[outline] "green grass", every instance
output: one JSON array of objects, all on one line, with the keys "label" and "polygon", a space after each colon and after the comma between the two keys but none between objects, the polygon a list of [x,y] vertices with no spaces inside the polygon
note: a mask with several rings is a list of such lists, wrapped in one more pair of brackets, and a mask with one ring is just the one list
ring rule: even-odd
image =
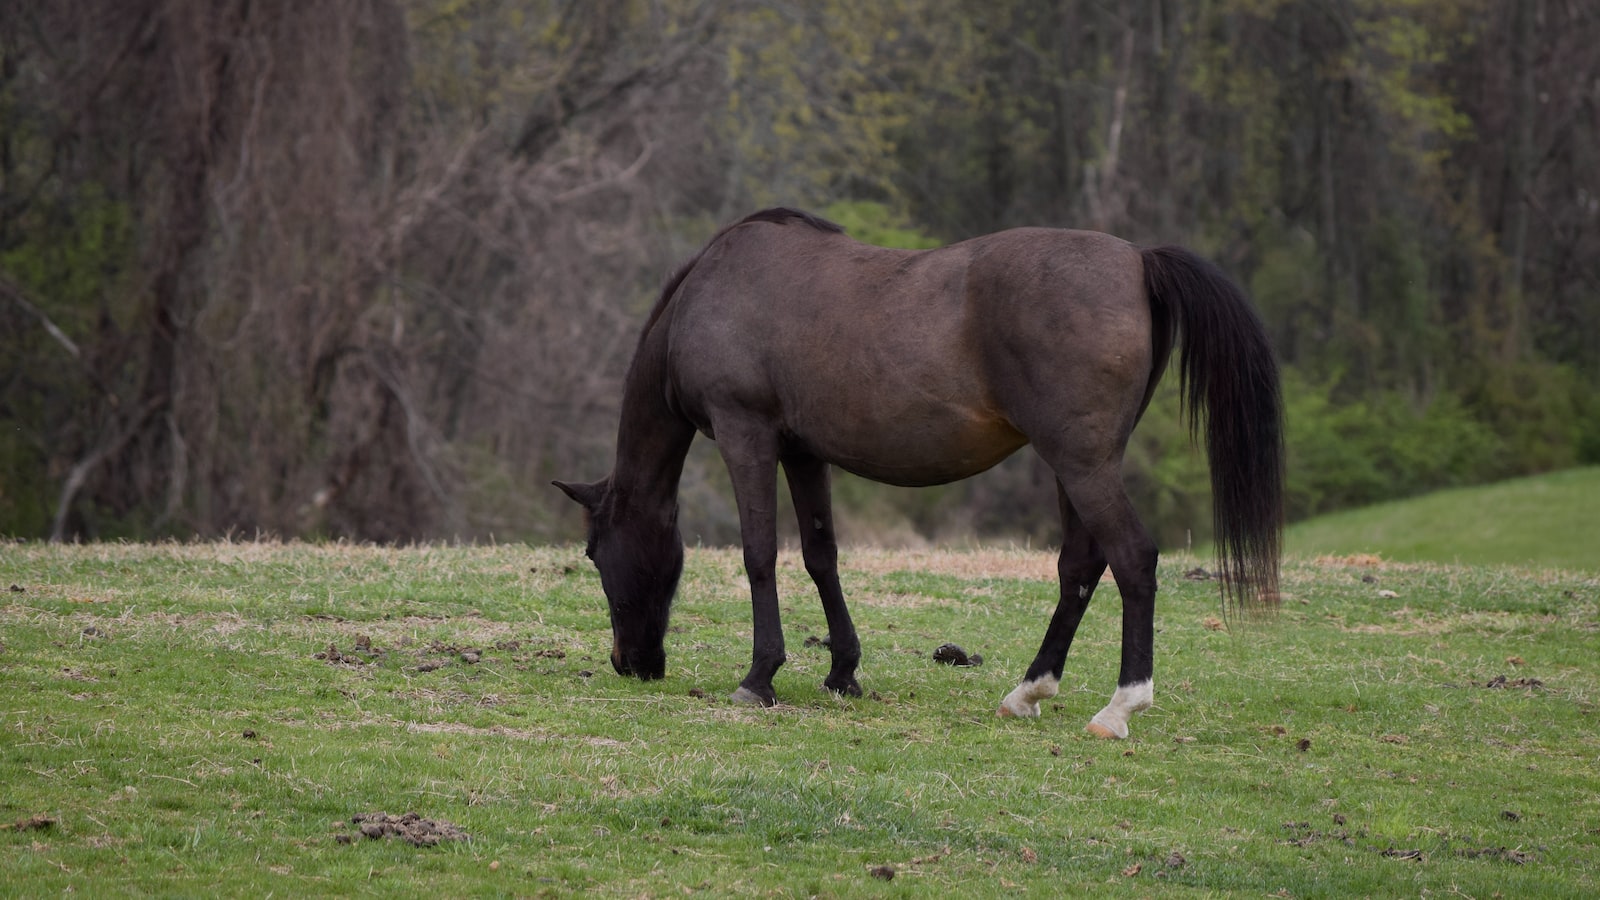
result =
[{"label": "green grass", "polygon": [[1588,467],[1517,479],[1486,486],[1445,490],[1414,498],[1326,515],[1290,527],[1286,543],[1291,552],[1305,555],[1371,553],[1396,561],[1545,566],[1600,572],[1600,467]]},{"label": "green grass", "polygon": [[[781,562],[790,661],[776,679],[782,705],[763,711],[724,703],[749,661],[748,609],[737,552],[691,550],[669,645],[668,679],[648,684],[616,677],[606,663],[610,635],[597,580],[577,547],[375,548],[334,545],[10,545],[0,552],[0,895],[600,895],[1050,896],[1094,894],[1592,896],[1600,892],[1600,581],[1568,572],[1324,560],[1288,564],[1284,610],[1275,621],[1220,629],[1215,583],[1184,580],[1191,557],[1162,563],[1155,708],[1135,718],[1130,741],[1100,742],[1081,730],[1115,685],[1119,604],[1108,585],[1086,619],[1058,695],[1038,721],[1000,720],[992,714],[1034,653],[1056,593],[1051,556],[1017,550],[938,553],[846,552],[843,579],[865,646],[862,699],[840,700],[819,689],[828,657],[803,639],[822,632],[822,614],[796,557]],[[459,825],[472,839],[423,849],[391,840],[339,841],[354,814],[415,812]],[[930,662],[932,648],[948,640],[985,655],[983,667],[958,670]],[[378,651],[360,666],[315,658],[331,644],[348,655],[364,635]]]}]

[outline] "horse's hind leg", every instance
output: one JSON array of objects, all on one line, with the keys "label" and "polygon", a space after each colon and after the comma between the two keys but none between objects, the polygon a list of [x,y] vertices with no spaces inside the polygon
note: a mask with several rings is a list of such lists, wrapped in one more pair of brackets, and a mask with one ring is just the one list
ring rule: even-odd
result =
[{"label": "horse's hind leg", "polygon": [[854,676],[861,656],[859,641],[844,600],[837,570],[837,545],[832,516],[828,465],[815,456],[784,456],[783,464],[798,520],[805,568],[818,589],[828,628],[832,666],[823,686],[836,693],[859,697],[862,691]]},{"label": "horse's hind leg", "polygon": [[1093,475],[1077,481],[1062,480],[1068,496],[1084,522],[1104,550],[1123,601],[1121,662],[1116,691],[1108,704],[1092,718],[1086,730],[1100,737],[1126,738],[1130,715],[1150,707],[1153,701],[1152,684],[1157,548],[1139,519],[1125,492],[1118,466],[1101,467]]},{"label": "horse's hind leg", "polygon": [[999,716],[1031,717],[1040,715],[1039,701],[1056,695],[1072,640],[1107,565],[1106,559],[1094,537],[1085,526],[1058,479],[1057,494],[1063,528],[1063,540],[1058,560],[1061,596],[1039,651],[1022,681],[1003,701],[998,711]]},{"label": "horse's hind leg", "polygon": [[[1014,713],[1030,714],[1040,698],[1052,694],[1061,670],[1057,652],[1064,661],[1068,626],[1076,626],[1093,585],[1084,581],[1093,572],[1098,577],[1102,558],[1111,568],[1123,601],[1121,665],[1116,689],[1109,703],[1092,718],[1086,730],[1100,737],[1126,738],[1130,716],[1151,706],[1157,549],[1125,493],[1120,470],[1121,454],[1072,452],[1047,440],[1034,445],[1057,473],[1067,537],[1060,563],[1063,599],[1028,678],[1005,701]],[[1093,556],[1080,549],[1069,555],[1068,547],[1096,544],[1104,557]],[[1076,462],[1087,457],[1108,460],[1092,467]],[[1073,592],[1083,592],[1081,605],[1072,605]]]}]

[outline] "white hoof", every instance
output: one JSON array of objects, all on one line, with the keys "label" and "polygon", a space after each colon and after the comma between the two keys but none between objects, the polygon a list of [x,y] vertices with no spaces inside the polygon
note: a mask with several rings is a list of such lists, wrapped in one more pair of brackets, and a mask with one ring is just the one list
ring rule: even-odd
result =
[{"label": "white hoof", "polygon": [[1037,718],[1041,713],[1039,701],[1055,696],[1059,689],[1059,681],[1051,676],[1045,675],[1033,680],[1022,682],[1005,697],[997,713],[1000,717]]},{"label": "white hoof", "polygon": [[1129,735],[1128,722],[1133,714],[1150,708],[1153,703],[1153,682],[1145,681],[1117,688],[1110,702],[1092,718],[1086,729],[1090,733],[1102,738],[1115,739],[1124,739]]}]

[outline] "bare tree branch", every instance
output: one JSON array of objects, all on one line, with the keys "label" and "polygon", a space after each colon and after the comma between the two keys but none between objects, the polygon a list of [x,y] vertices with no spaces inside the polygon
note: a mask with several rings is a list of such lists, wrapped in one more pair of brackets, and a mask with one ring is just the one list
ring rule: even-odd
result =
[{"label": "bare tree branch", "polygon": [[28,299],[20,287],[0,275],[0,292],[13,301],[25,311],[36,318],[49,335],[75,359],[82,359],[82,354],[77,344],[58,327],[46,313]]}]

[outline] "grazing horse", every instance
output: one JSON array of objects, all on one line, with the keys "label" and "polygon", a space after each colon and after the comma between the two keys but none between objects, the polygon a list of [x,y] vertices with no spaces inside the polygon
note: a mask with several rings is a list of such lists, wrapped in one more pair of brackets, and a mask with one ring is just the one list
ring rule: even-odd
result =
[{"label": "grazing horse", "polygon": [[665,673],[664,635],[683,563],[677,497],[684,457],[697,431],[716,441],[732,479],[753,606],[753,660],[732,700],[770,706],[776,702],[772,678],[786,658],[775,577],[777,468],[781,462],[798,516],[804,564],[822,597],[833,662],[823,685],[840,694],[858,695],[859,642],[840,587],[829,485],[829,464],[876,481],[909,487],[941,484],[978,474],[1029,443],[1053,471],[1064,534],[1059,556],[1060,600],[1024,679],[1000,704],[1000,716],[1038,716],[1040,701],[1056,694],[1073,636],[1108,563],[1123,599],[1121,667],[1114,695],[1087,727],[1101,737],[1126,738],[1130,715],[1151,706],[1157,549],[1125,493],[1121,468],[1125,447],[1181,337],[1181,392],[1195,439],[1203,432],[1209,457],[1223,597],[1246,608],[1276,603],[1284,469],[1281,401],[1277,369],[1262,324],[1237,287],[1212,265],[1181,247],[1140,248],[1107,234],[1022,227],[927,251],[888,250],[855,242],[840,227],[802,211],[770,208],[726,227],[669,279],[649,316],[625,381],[612,474],[595,484],[554,483],[587,511],[587,552],[600,573],[613,631],[612,663],[620,674],[655,680]]}]

